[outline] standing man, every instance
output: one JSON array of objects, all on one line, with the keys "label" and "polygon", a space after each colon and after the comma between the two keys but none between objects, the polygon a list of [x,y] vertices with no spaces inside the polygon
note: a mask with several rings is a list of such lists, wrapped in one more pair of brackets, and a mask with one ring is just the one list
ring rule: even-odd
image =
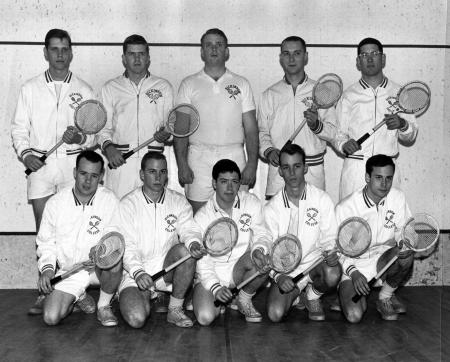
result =
[{"label": "standing man", "polygon": [[387,262],[395,255],[399,253],[399,258],[382,276],[383,284],[376,305],[377,309],[384,320],[398,320],[398,314],[406,312],[406,307],[394,294],[395,290],[405,279],[410,274],[413,263],[413,252],[399,252],[397,245],[400,240],[400,231],[411,215],[405,196],[400,190],[392,187],[395,170],[395,165],[391,157],[379,154],[371,157],[367,160],[365,177],[366,185],[343,200],[336,206],[336,214],[338,222],[354,216],[361,217],[369,223],[372,231],[372,239],[370,247],[365,253],[357,258],[341,257],[344,272],[339,288],[340,303],[345,317],[351,323],[359,322],[367,309],[367,302],[365,296],[355,303],[351,299],[356,294],[367,296],[371,290],[368,283]]},{"label": "standing man", "polygon": [[[378,154],[384,154],[396,160],[399,155],[399,141],[409,144],[414,142],[418,131],[414,115],[401,114],[392,114],[395,109],[393,101],[400,87],[389,79],[384,76],[383,72],[386,62],[386,56],[383,52],[383,46],[377,39],[365,38],[359,44],[357,50],[356,67],[361,73],[361,79],[346,90],[337,106],[338,122],[338,132],[334,143],[336,149],[346,155],[341,173],[340,188],[340,200],[365,186],[364,173],[365,162],[372,156]],[[356,141],[384,119],[386,120],[386,125],[382,127],[360,146]],[[400,186],[400,175],[398,167],[394,181],[394,186]]]},{"label": "standing man", "polygon": [[[210,172],[213,166],[218,160],[226,158],[233,160],[237,163],[242,173],[241,184],[251,188],[255,184],[258,156],[258,133],[253,96],[249,82],[244,78],[232,72],[226,68],[225,64],[229,57],[228,41],[226,35],[220,29],[208,29],[201,38],[201,58],[204,62],[204,69],[184,79],[181,84],[178,92],[177,103],[189,103],[196,107],[200,114],[201,121],[198,130],[188,138],[174,138],[174,148],[178,166],[179,183],[185,187],[186,196],[193,207],[194,213],[204,204],[214,192],[211,185]],[[247,162],[245,158],[244,142],[246,146]]]},{"label": "standing man", "polygon": [[[201,246],[201,232],[199,227],[193,220],[192,208],[183,195],[166,188],[168,173],[166,157],[159,152],[149,151],[142,159],[140,177],[143,182],[143,186],[137,188],[122,199],[120,207],[120,224],[125,238],[126,246],[124,257],[124,268],[126,272],[119,288],[121,313],[127,323],[134,328],[142,328],[150,314],[150,295],[153,288],[171,292],[170,300],[168,308],[167,321],[181,327],[193,327],[193,321],[183,312],[183,306],[185,295],[192,285],[196,264],[195,258],[201,258],[204,253]],[[190,254],[193,256],[159,279],[152,280],[151,275],[159,271],[185,256]]]},{"label": "standing man", "polygon": [[240,169],[234,161],[227,159],[217,161],[212,170],[212,185],[215,191],[208,201],[195,215],[195,219],[204,233],[212,222],[222,217],[231,217],[238,227],[238,239],[236,244],[230,252],[222,256],[207,255],[198,261],[197,268],[198,282],[194,289],[193,302],[194,312],[200,325],[210,325],[220,313],[220,307],[214,305],[215,300],[224,303],[230,302],[233,296],[230,289],[249,277],[259,270],[262,274],[243,287],[238,294],[236,302],[238,310],[244,315],[247,322],[262,322],[262,317],[251,301],[258,288],[264,284],[268,278],[267,270],[268,266],[268,248],[271,242],[271,237],[264,224],[261,202],[256,196],[246,191],[239,191],[241,176]]},{"label": "standing man", "polygon": [[40,275],[38,284],[40,292],[46,295],[43,307],[43,318],[45,323],[49,325],[55,325],[71,313],[75,302],[83,301],[80,307],[88,313],[94,313],[95,307],[92,297],[84,292],[89,285],[100,285],[100,294],[98,303],[97,317],[103,326],[116,326],[118,322],[112,311],[110,303],[118,287],[122,277],[122,261],[110,269],[102,270],[97,267],[90,271],[82,270],[74,274],[52,286],[50,282],[55,274],[60,275],[69,270],[76,264],[88,260],[93,248],[110,227],[111,220],[118,210],[119,201],[111,191],[99,185],[102,180],[104,172],[104,162],[102,156],[93,151],[83,151],[78,155],[73,173],[75,180],[75,185],[61,190],[49,200],[45,208],[41,226],[36,240],[37,246],[38,264]]},{"label": "standing man", "polygon": [[[104,85],[101,91],[103,103],[107,111],[108,119],[105,127],[99,134],[98,141],[112,169],[107,168],[105,185],[112,190],[120,198],[143,183],[139,177],[140,161],[143,155],[149,150],[164,152],[164,142],[171,136],[163,128],[173,104],[173,89],[168,81],[151,74],[148,70],[151,62],[148,43],[141,35],[132,35],[124,39],[122,61],[126,71],[116,78],[109,81]],[[152,137],[156,140],[147,147],[139,151],[125,161],[122,154],[131,150]]]},{"label": "standing man", "polygon": [[[337,229],[333,203],[328,195],[323,191],[305,181],[305,175],[308,171],[304,150],[295,143],[284,147],[280,150],[279,173],[285,183],[285,187],[276,194],[264,207],[265,220],[274,239],[287,233],[297,236],[301,242],[302,248],[302,260],[298,267],[288,275],[276,273],[271,273],[274,281],[270,287],[267,302],[268,315],[271,321],[279,323],[288,313],[292,305],[300,302],[298,308],[302,309],[307,308],[309,319],[316,321],[321,321],[325,319],[325,315],[320,297],[325,293],[333,291],[339,283],[342,273],[336,252],[329,252],[335,245]],[[324,261],[310,271],[303,280],[295,284],[292,278],[309,268],[323,253],[325,257]],[[306,286],[306,293],[301,292]]]},{"label": "standing man", "polygon": [[284,78],[267,89],[262,95],[258,112],[260,151],[261,156],[267,159],[269,167],[266,191],[266,199],[274,196],[284,185],[283,179],[278,172],[280,150],[300,124],[306,119],[307,123],[296,137],[294,143],[301,145],[306,154],[306,164],[308,168],[308,172],[305,176],[307,182],[325,191],[324,155],[326,151],[326,143],[334,140],[336,132],[336,115],[334,107],[324,110],[311,109],[312,103],[312,90],[316,81],[308,78],[304,69],[308,62],[308,55],[305,42],[301,37],[291,36],[283,40],[279,57],[280,64],[284,71]]},{"label": "standing man", "polygon": [[[50,68],[43,73],[29,80],[22,86],[11,126],[11,132],[13,145],[19,158],[25,167],[33,171],[27,178],[27,197],[31,202],[35,220],[36,229],[38,233],[44,208],[48,199],[59,190],[74,183],[72,173],[74,168],[76,155],[82,151],[81,147],[92,142],[92,136],[86,143],[86,137],[79,133],[74,126],[74,112],[81,102],[93,98],[93,93],[90,86],[71,72],[69,67],[73,57],[71,39],[67,31],[59,29],[52,29],[47,33],[45,38],[44,57]],[[45,163],[38,159],[62,139],[65,143],[49,156]],[[35,304],[29,311],[29,314],[41,314],[43,297],[39,297]]]}]

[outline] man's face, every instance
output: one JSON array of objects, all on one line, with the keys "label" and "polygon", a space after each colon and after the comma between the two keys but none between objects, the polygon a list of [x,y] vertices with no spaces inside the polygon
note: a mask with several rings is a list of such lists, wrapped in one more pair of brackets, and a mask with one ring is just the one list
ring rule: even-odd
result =
[{"label": "man's face", "polygon": [[168,175],[167,164],[165,160],[155,159],[147,159],[144,170],[140,170],[140,177],[144,184],[144,189],[145,189],[151,192],[158,193],[162,192],[166,184],[168,179]]},{"label": "man's face", "polygon": [[205,65],[213,66],[214,65],[219,65],[223,66],[229,57],[229,50],[226,44],[225,40],[222,36],[215,34],[208,34],[204,39],[201,48],[201,58],[205,63]]},{"label": "man's face", "polygon": [[217,180],[212,181],[213,188],[215,189],[216,193],[217,200],[228,204],[233,202],[239,190],[240,186],[240,180],[239,176],[237,172],[225,172],[223,173],[219,173]]},{"label": "man's face", "polygon": [[122,62],[128,73],[137,74],[141,75],[146,73],[150,65],[150,57],[147,46],[144,44],[128,44],[126,52],[122,56]]},{"label": "man's face", "polygon": [[297,75],[303,73],[305,65],[308,63],[308,54],[303,47],[301,42],[297,41],[288,41],[283,44],[279,57],[280,64],[286,74],[291,75]]},{"label": "man's face", "polygon": [[375,44],[366,44],[361,47],[360,53],[356,60],[357,65],[357,69],[361,71],[362,75],[369,76],[375,76],[381,74],[383,69],[385,65],[385,55],[380,52],[378,46]]},{"label": "man's face", "polygon": [[75,189],[78,195],[85,197],[90,197],[94,195],[103,177],[103,172],[101,162],[94,163],[90,161],[85,158],[81,158],[78,167],[74,169]]},{"label": "man's face", "polygon": [[44,58],[48,61],[50,70],[55,70],[61,72],[68,71],[71,62],[73,57],[72,51],[69,45],[69,42],[67,38],[59,39],[61,38],[51,38],[49,42],[48,48],[44,47]]},{"label": "man's face", "polygon": [[371,175],[366,173],[365,178],[367,185],[369,197],[370,196],[377,202],[386,196],[389,192],[392,186],[393,179],[394,173],[394,168],[390,165],[382,167],[374,167],[372,171]]},{"label": "man's face", "polygon": [[290,155],[286,153],[281,153],[280,160],[279,172],[280,176],[284,179],[286,187],[291,188],[299,188],[305,181],[305,175],[307,172],[307,166],[303,163],[301,154]]}]

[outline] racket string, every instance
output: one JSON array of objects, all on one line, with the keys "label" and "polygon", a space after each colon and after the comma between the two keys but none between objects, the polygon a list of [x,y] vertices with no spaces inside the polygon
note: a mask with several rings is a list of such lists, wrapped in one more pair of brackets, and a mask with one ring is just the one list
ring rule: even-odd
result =
[{"label": "racket string", "polygon": [[76,111],[76,115],[75,119],[77,127],[84,133],[89,134],[97,133],[99,131],[103,128],[106,122],[106,114],[104,109],[96,102],[91,101],[80,105]]}]

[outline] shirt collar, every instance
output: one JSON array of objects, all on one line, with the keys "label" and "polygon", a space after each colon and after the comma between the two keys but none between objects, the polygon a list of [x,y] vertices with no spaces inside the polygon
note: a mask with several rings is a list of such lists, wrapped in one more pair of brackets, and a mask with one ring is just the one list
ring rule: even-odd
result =
[{"label": "shirt collar", "polygon": [[[141,188],[141,190],[143,195],[148,205],[149,204],[155,204],[155,202],[145,194],[143,185]],[[165,199],[166,193],[166,189],[164,188],[162,193],[156,202],[156,203],[163,204]]]},{"label": "shirt collar", "polygon": [[[367,187],[366,185],[363,189],[362,193],[364,202],[368,208],[369,208],[373,207],[377,205],[369,196],[367,192]],[[385,196],[383,199],[382,198],[378,204],[379,205],[383,206],[385,202],[386,198]]]},{"label": "shirt collar", "polygon": [[[302,82],[299,83],[297,87],[302,85],[306,84],[309,79],[307,74],[305,72],[305,76]],[[292,85],[291,84],[287,79],[285,75],[283,77],[284,82],[288,85]]]},{"label": "shirt collar", "polygon": [[[216,193],[214,193],[214,195],[212,197],[213,205],[215,212],[219,212],[224,213],[226,212],[218,205],[216,198]],[[240,209],[241,205],[241,201],[239,195],[236,195],[236,199],[235,197],[233,208],[238,209]]]},{"label": "shirt collar", "polygon": [[[72,193],[74,200],[75,206],[83,206],[83,204],[77,197],[75,193],[73,187],[72,189]],[[96,193],[95,192],[85,205],[86,206],[92,206],[93,204]]]},{"label": "shirt collar", "polygon": [[[290,204],[286,190],[285,186],[282,190],[282,197],[285,208],[290,208]],[[300,197],[300,200],[304,201],[306,200],[307,192],[307,183],[305,183],[305,186],[302,193]]]},{"label": "shirt collar", "polygon": [[[54,80],[51,75],[49,69],[47,69],[44,75],[47,83],[51,83],[55,81]],[[70,82],[72,78],[72,72],[69,70],[63,81],[65,83],[70,83]]]},{"label": "shirt collar", "polygon": [[[368,89],[372,87],[365,81],[365,80],[361,78],[359,81],[360,84],[363,89]],[[379,87],[386,88],[388,84],[388,79],[389,78],[385,77],[384,78],[380,84],[377,88]]]}]

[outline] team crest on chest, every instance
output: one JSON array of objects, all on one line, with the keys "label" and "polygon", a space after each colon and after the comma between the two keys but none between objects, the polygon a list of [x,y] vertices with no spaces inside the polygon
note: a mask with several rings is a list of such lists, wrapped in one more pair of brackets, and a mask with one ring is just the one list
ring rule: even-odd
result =
[{"label": "team crest on chest", "polygon": [[236,99],[236,95],[237,97],[241,92],[238,86],[234,85],[229,85],[224,88],[228,91],[229,95],[230,94],[229,98],[231,98]]},{"label": "team crest on chest", "polygon": [[308,108],[311,108],[312,104],[313,106],[313,101],[312,96],[309,96],[304,98],[300,101]]},{"label": "team crest on chest", "polygon": [[316,226],[318,223],[318,219],[317,221],[318,215],[319,213],[317,209],[313,207],[311,207],[306,210],[306,221],[305,223],[309,226]]},{"label": "team crest on chest", "polygon": [[165,228],[166,231],[169,232],[174,232],[176,228],[175,225],[176,221],[177,223],[177,218],[174,214],[170,214],[165,217],[165,220],[167,224]]},{"label": "team crest on chest", "polygon": [[100,217],[96,215],[92,215],[90,218],[89,223],[89,227],[87,230],[87,232],[91,235],[95,235],[99,233],[100,232],[99,225],[101,221],[101,219]]},{"label": "team crest on chest", "polygon": [[82,102],[83,98],[83,96],[79,93],[71,93],[69,96],[72,103],[69,104],[70,107],[75,110],[80,104]]},{"label": "team crest on chest", "polygon": [[158,89],[150,89],[145,92],[145,93],[150,100],[150,103],[154,103],[156,104],[158,99],[162,97],[163,96],[162,92]]},{"label": "team crest on chest", "polygon": [[385,227],[383,228],[391,229],[395,227],[395,222],[393,221],[395,214],[395,212],[391,210],[387,210],[385,217],[385,222],[383,226]]},{"label": "team crest on chest", "polygon": [[240,217],[239,221],[240,227],[240,231],[247,232],[250,230],[250,226],[252,221],[252,217],[251,215],[247,213],[243,213]]}]

